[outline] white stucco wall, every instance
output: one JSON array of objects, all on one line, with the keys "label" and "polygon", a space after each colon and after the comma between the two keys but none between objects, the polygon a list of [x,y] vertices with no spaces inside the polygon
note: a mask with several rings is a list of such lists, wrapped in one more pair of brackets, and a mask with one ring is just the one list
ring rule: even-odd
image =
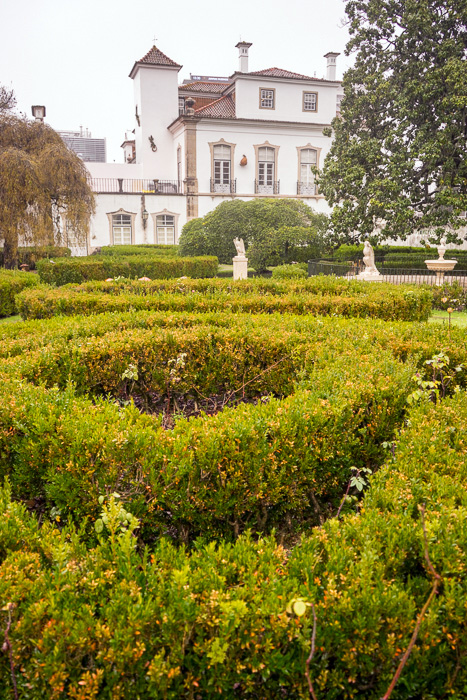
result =
[{"label": "white stucco wall", "polygon": [[[272,146],[278,146],[276,164],[275,179],[280,181],[280,196],[296,197],[299,177],[299,153],[298,148],[305,147],[316,149],[318,153],[318,167],[322,167],[323,162],[331,144],[331,139],[323,135],[322,128],[316,125],[267,125],[240,121],[204,120],[198,123],[197,136],[197,153],[198,187],[200,195],[210,193],[211,163],[211,152],[210,143],[216,143],[222,140],[232,145],[233,153],[232,179],[236,179],[236,195],[243,197],[254,195],[254,182],[257,177],[257,169],[255,145],[260,146],[268,142]],[[307,198],[316,210],[328,212],[329,208],[321,195]],[[247,166],[241,166],[240,162],[244,154],[247,158]],[[207,199],[213,201],[220,198],[211,196]],[[208,202],[203,202],[203,210]]]},{"label": "white stucco wall", "polygon": [[152,215],[171,214],[175,216],[176,234],[176,243],[181,232],[181,228],[186,221],[186,206],[185,197],[178,195],[144,195],[144,205],[149,215],[146,227],[144,230],[142,215],[143,208],[142,203],[142,196],[138,194],[116,195],[102,194],[95,198],[97,203],[96,212],[91,223],[89,247],[94,248],[111,244],[111,232],[108,214],[117,213],[121,210],[126,213],[134,214],[134,244],[156,243],[155,232],[155,221]]},{"label": "white stucco wall", "polygon": [[[144,178],[155,179],[176,180],[176,163],[173,159],[173,138],[167,127],[178,115],[178,73],[176,69],[159,67],[139,67],[134,78],[134,94],[140,120],[140,126],[135,126],[136,162],[141,164]],[[158,151],[152,152],[149,140],[149,136],[153,137]]]},{"label": "white stucco wall", "polygon": [[[273,80],[272,79],[256,77],[238,77],[236,83],[236,117],[243,118],[282,121],[292,121],[312,123],[329,124],[336,114],[336,106],[337,94],[341,94],[342,89],[339,83],[324,81],[289,81],[282,79]],[[260,88],[275,90],[275,109],[260,108]],[[317,111],[303,111],[303,92],[318,92]]]}]

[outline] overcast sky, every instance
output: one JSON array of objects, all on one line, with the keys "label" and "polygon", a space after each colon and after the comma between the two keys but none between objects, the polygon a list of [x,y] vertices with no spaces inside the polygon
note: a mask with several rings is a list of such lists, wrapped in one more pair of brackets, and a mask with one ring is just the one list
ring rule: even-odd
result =
[{"label": "overcast sky", "polygon": [[325,53],[332,50],[342,54],[337,60],[337,78],[341,76],[352,60],[342,55],[349,36],[343,23],[345,0],[242,0],[226,3],[214,0],[134,0],[130,3],[122,0],[1,0],[0,83],[15,90],[19,110],[31,117],[31,104],[45,104],[47,112],[46,121],[57,130],[78,130],[80,126],[87,127],[94,137],[107,138],[107,161],[123,162],[123,152],[120,148],[125,132],[134,128],[133,82],[128,76],[133,64],[147,53],[153,44],[175,61],[183,65],[179,75],[179,82],[193,74],[228,76],[238,69],[238,50],[234,46],[240,39],[254,43],[250,50],[249,69],[253,71],[274,66],[322,78],[326,69]]}]

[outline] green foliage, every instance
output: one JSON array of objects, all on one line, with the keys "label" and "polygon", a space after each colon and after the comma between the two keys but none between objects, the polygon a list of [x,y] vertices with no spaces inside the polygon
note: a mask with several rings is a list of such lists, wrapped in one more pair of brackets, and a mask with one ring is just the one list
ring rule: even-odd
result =
[{"label": "green foliage", "polygon": [[352,317],[370,317],[391,320],[427,320],[431,309],[431,291],[425,288],[381,284],[370,288],[366,282],[330,277],[309,278],[305,280],[273,280],[253,279],[234,284],[228,280],[217,279],[140,282],[125,280],[110,282],[91,282],[80,286],[54,290],[39,290],[35,292],[24,292],[17,297],[18,308],[23,318],[46,318],[56,315],[90,314],[135,309],[208,312],[229,310],[233,312],[329,315]]},{"label": "green foliage", "polygon": [[[27,247],[18,247],[17,265],[20,266],[24,264],[29,266],[30,270],[34,270],[36,267],[36,262],[41,259],[47,259],[61,257],[71,257],[71,251],[68,247],[52,246],[29,246]],[[0,267],[4,267],[4,256],[3,249],[0,249]]]},{"label": "green foliage", "polygon": [[345,74],[343,84],[345,95],[341,105],[341,114],[332,121],[334,139],[318,184],[333,209],[332,222],[335,237],[345,242],[357,242],[370,235],[373,242],[390,238],[405,238],[417,230],[432,241],[446,234],[448,242],[458,242],[458,229],[465,226],[463,215],[467,208],[467,161],[465,145],[465,120],[467,108],[467,73],[465,69],[465,47],[467,43],[464,2],[421,0],[416,3],[399,0],[350,0],[346,6],[350,39],[345,52],[355,54],[355,64]]},{"label": "green foliage", "polygon": [[211,254],[206,252],[213,249],[213,242],[207,234],[204,224],[203,218],[197,218],[189,221],[184,225],[180,236],[179,243],[180,255],[193,256]]},{"label": "green foliage", "polygon": [[181,255],[216,255],[222,264],[230,264],[237,251],[233,242],[234,238],[243,238],[246,249],[252,243],[265,237],[269,232],[286,227],[309,227],[311,223],[315,228],[315,237],[326,228],[326,217],[316,213],[309,207],[299,200],[265,198],[246,201],[237,199],[224,202],[202,219],[198,219],[188,222],[183,228],[179,243]]},{"label": "green foliage", "polygon": [[114,245],[104,246],[99,249],[98,254],[100,256],[122,256],[126,257],[134,255],[150,255],[154,257],[167,256],[173,257],[178,255],[179,245],[147,244],[139,244],[137,245]]},{"label": "green foliage", "polygon": [[5,317],[14,315],[18,313],[15,302],[15,298],[22,290],[34,287],[39,284],[38,276],[31,273],[14,270],[0,270],[0,317]]},{"label": "green foliage", "polygon": [[[120,517],[115,517],[113,541],[108,531],[93,547],[86,544],[81,533],[66,525],[59,529],[45,521],[42,526],[12,496],[10,486],[0,490],[0,593],[4,603],[2,629],[11,617],[9,633],[20,697],[35,697],[122,698],[189,700],[198,694],[209,699],[241,693],[243,698],[309,697],[304,664],[310,653],[313,627],[312,602],[316,616],[316,645],[309,673],[318,696],[338,700],[344,697],[376,700],[384,695],[413,634],[420,611],[427,600],[433,581],[425,554],[426,547],[432,566],[443,582],[422,621],[418,639],[392,695],[397,699],[464,697],[467,669],[459,659],[465,644],[465,553],[467,549],[467,498],[464,486],[467,472],[467,403],[463,394],[437,405],[425,404],[411,410],[410,422],[399,437],[395,458],[371,477],[359,515],[329,520],[289,551],[272,537],[255,539],[247,533],[233,543],[199,541],[190,553],[163,540],[144,550],[134,547],[134,536],[121,532]],[[9,655],[0,656],[0,695],[13,699]],[[418,506],[425,505],[426,543]]]},{"label": "green foliage", "polygon": [[[394,359],[390,351],[374,347],[373,338],[347,338],[339,332],[323,344],[323,324],[304,322],[303,329],[284,326],[281,318],[252,320],[241,318],[232,329],[200,326],[177,332],[176,328],[117,332],[65,341],[64,337],[23,357],[17,354],[1,364],[12,377],[4,380],[2,392],[10,396],[14,385],[15,402],[0,401],[0,468],[3,476],[9,475],[16,493],[26,500],[39,496],[66,519],[95,514],[95,501],[102,492],[118,490],[141,523],[143,537],[151,539],[168,529],[182,541],[200,534],[232,537],[251,525],[263,532],[275,527],[288,532],[294,522],[316,522],[316,505],[309,506],[310,489],[325,511],[333,501],[339,503],[353,465],[361,470],[381,461],[380,440],[390,440],[404,413],[413,369]],[[177,420],[172,432],[162,429],[160,420],[141,414],[131,405],[121,406],[131,396],[147,397],[165,395],[174,400],[188,396],[196,398],[238,391],[246,399],[268,394],[268,400],[226,409],[214,416]],[[357,347],[362,357],[356,374],[353,360]]]},{"label": "green foliage", "polygon": [[194,258],[185,258],[167,256],[155,257],[147,254],[130,256],[109,255],[99,259],[94,256],[74,258],[69,260],[64,259],[52,262],[45,260],[39,261],[37,267],[41,281],[54,286],[60,286],[72,283],[79,283],[89,280],[104,280],[117,277],[136,279],[144,276],[154,279],[165,279],[178,278],[184,276],[195,278],[214,277],[217,271],[218,263],[216,258],[207,256]]},{"label": "green foliage", "polygon": [[451,285],[446,283],[433,289],[433,308],[446,311],[449,308],[462,311],[467,305],[467,289],[456,282]]},{"label": "green foliage", "polygon": [[283,264],[285,265],[280,265],[274,268],[272,274],[272,279],[294,279],[307,278],[307,271],[297,264],[294,265],[290,264]]},{"label": "green foliage", "polygon": [[326,234],[328,219],[324,214],[313,214],[313,224],[309,226],[282,227],[263,232],[256,237],[248,249],[248,260],[256,270],[262,270],[270,266],[274,266],[296,262],[306,262],[310,259],[321,257],[326,248]]}]

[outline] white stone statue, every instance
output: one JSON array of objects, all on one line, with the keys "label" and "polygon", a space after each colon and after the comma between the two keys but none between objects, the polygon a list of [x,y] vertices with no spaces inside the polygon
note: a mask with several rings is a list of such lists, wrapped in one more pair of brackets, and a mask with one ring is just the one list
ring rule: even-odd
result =
[{"label": "white stone statue", "polygon": [[368,240],[364,244],[363,255],[363,259],[366,268],[364,272],[369,272],[373,273],[377,272],[375,264],[374,250]]},{"label": "white stone statue", "polygon": [[235,238],[234,239],[233,241],[237,252],[237,256],[242,258],[246,258],[245,246],[244,243],[243,239]]},{"label": "white stone statue", "polygon": [[370,281],[382,281],[382,277],[380,273],[377,269],[375,265],[375,261],[374,252],[372,247],[368,240],[364,244],[363,257],[363,261],[365,265],[365,269],[359,273],[358,278]]}]

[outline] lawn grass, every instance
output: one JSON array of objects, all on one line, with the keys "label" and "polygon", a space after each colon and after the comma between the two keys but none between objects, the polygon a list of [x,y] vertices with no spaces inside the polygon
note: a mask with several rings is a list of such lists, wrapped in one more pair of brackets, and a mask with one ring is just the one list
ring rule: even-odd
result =
[{"label": "lawn grass", "polygon": [[[453,312],[451,315],[451,325],[459,327],[467,327],[467,312]],[[435,310],[432,314],[429,320],[430,323],[441,323],[447,325],[449,324],[449,315],[447,311]]]},{"label": "lawn grass", "polygon": [[0,324],[4,323],[8,323],[20,321],[22,320],[20,315],[17,315],[8,317],[2,318],[0,318]]}]

